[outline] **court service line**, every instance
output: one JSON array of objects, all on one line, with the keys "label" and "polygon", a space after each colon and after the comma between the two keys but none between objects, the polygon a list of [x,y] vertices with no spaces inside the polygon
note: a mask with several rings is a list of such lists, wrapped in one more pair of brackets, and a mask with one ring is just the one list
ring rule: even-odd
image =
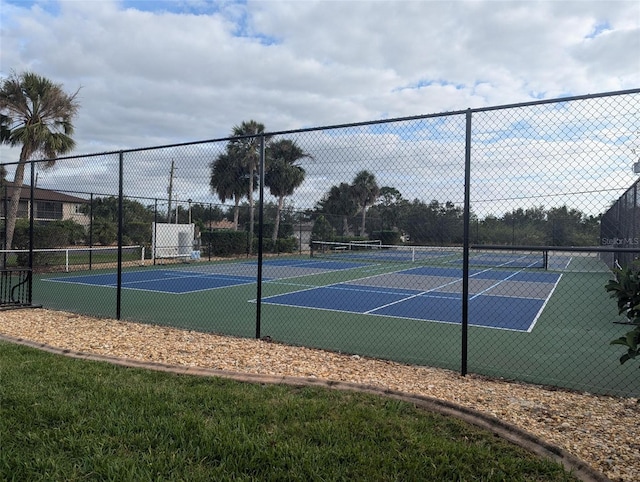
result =
[{"label": "court service line", "polygon": [[492,289],[498,286],[507,281],[518,274],[524,270],[519,270],[521,271],[516,272],[505,278],[497,282],[483,290],[477,293],[468,299],[470,300],[474,299],[482,295]]},{"label": "court service line", "polygon": [[[372,274],[370,275],[323,285],[292,284],[292,286],[296,286],[307,287],[303,289],[290,292],[285,294],[302,293],[300,292],[309,291],[315,289],[327,288],[332,289],[347,289],[345,288],[339,288],[338,285],[352,283],[356,283],[359,281],[374,278],[381,275],[379,274]],[[364,268],[363,266],[350,268],[327,270],[321,272],[305,274],[281,278],[274,278],[267,283],[272,284],[285,284],[280,282],[282,280],[287,280],[311,276],[323,275],[329,273],[348,271]],[[404,266],[398,270],[389,271],[381,274],[395,274],[406,269]],[[378,265],[380,270],[386,271],[387,267],[384,265]],[[284,294],[279,294],[266,297],[262,300],[280,296]],[[376,271],[373,269],[365,271],[367,272]],[[370,291],[368,290],[354,290],[357,291]],[[248,301],[255,302],[256,299]],[[376,266],[375,264],[370,266]]]},{"label": "court service line", "polygon": [[429,290],[420,292],[414,295],[403,298],[399,300],[394,301],[364,312],[364,314],[370,314],[381,309],[412,299],[417,297],[422,296],[435,291],[439,289],[459,282],[461,279],[456,279],[452,281]]},{"label": "court service line", "polygon": [[[229,275],[218,273],[201,274],[197,273],[192,275],[186,273],[193,273],[192,271],[178,275],[173,275],[168,273],[165,277],[145,278],[147,279],[124,281],[122,282],[123,286],[129,286],[147,283],[153,283],[161,281],[174,281],[195,279],[204,280],[208,279],[215,280],[226,280],[232,282],[237,282],[250,283],[253,278],[247,276]],[[170,273],[178,273],[178,271],[170,271]],[[159,290],[157,292],[165,292]]]},{"label": "court service line", "polygon": [[[426,295],[429,293],[436,291],[440,289],[460,282],[464,278],[457,278],[457,279],[439,286],[433,288],[429,290],[420,292],[418,294],[407,297],[381,306],[368,311],[364,312],[365,314],[369,314],[373,313],[378,310],[383,309],[389,306],[404,302],[417,297]],[[487,268],[489,269],[482,270],[469,276],[469,278],[475,277],[482,273],[488,272],[492,270],[492,268]],[[459,299],[457,298],[451,298],[454,299]]]},{"label": "court service line", "polygon": [[[468,299],[472,300],[505,282],[522,272],[527,268],[535,266],[535,263],[532,263],[528,266],[520,269],[509,276],[503,279],[483,290],[477,293],[473,296]],[[505,265],[501,265],[497,267],[502,267]],[[484,271],[490,271],[490,269]],[[526,257],[522,257],[523,259]]]}]

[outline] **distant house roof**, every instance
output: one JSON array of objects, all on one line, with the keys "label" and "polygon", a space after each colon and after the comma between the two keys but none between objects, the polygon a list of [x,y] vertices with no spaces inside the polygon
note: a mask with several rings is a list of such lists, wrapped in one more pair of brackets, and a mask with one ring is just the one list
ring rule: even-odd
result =
[{"label": "distant house roof", "polygon": [[[90,202],[86,199],[51,190],[39,188],[34,188],[34,199],[40,201],[48,201],[78,204]],[[20,199],[29,200],[30,198],[30,186],[23,184],[21,188]],[[12,182],[6,182],[3,187],[6,185],[7,189],[7,198],[11,198],[15,189]],[[0,199],[4,194],[3,189],[0,189]]]},{"label": "distant house roof", "polygon": [[234,224],[233,222],[226,220],[222,220],[220,221],[209,221],[206,225],[207,228],[216,230],[217,229],[233,229],[235,225]]}]

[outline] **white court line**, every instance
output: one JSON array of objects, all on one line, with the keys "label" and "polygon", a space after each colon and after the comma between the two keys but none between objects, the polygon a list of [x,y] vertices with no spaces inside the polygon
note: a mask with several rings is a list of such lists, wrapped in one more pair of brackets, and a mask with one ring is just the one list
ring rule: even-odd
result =
[{"label": "white court line", "polygon": [[[459,278],[453,281],[416,294],[381,306],[363,313],[370,314],[381,309],[418,297],[426,295],[439,289],[459,282],[463,280],[463,278]],[[514,276],[522,272],[527,268],[523,268],[518,271],[503,279],[486,289],[469,298],[471,300],[508,280]],[[468,276],[470,278],[475,277],[483,273],[492,271],[495,268],[488,268]],[[452,297],[451,298],[441,296],[438,298],[447,299],[459,299]],[[501,265],[497,267],[502,267],[506,265]]]},{"label": "white court line", "polygon": [[438,289],[458,283],[462,279],[460,278],[444,284],[433,288],[429,290],[420,292],[414,295],[383,305],[371,310],[364,312],[364,314],[370,314],[381,309],[415,298],[438,290]]},{"label": "white court line", "polygon": [[552,289],[548,295],[542,306],[534,318],[527,331],[527,333],[530,333],[533,329],[551,297],[553,294],[561,279],[563,275],[561,274],[560,273],[557,280]]},{"label": "white court line", "polygon": [[[285,303],[275,303],[268,301],[271,298],[322,288],[368,293],[401,294],[395,292],[374,290],[368,289],[367,285],[360,285],[360,288],[352,289],[340,285],[344,285],[349,286],[348,283],[356,283],[360,280],[374,278],[381,275],[373,275],[323,286],[311,286],[305,289],[263,298],[263,301],[267,304],[274,304],[282,306],[309,308],[326,311],[339,312],[344,313],[344,310],[340,310],[329,308],[311,307],[300,305]],[[449,296],[443,295],[429,296],[429,294],[437,291],[442,288],[458,283],[464,278],[457,278],[452,281],[440,285],[429,290],[423,291],[401,299],[364,312],[359,313],[362,314],[377,316],[388,316],[413,320],[420,319],[406,316],[380,315],[375,312],[379,310],[408,300],[427,295],[428,297],[440,299],[447,299],[461,301],[461,296]],[[550,298],[558,284],[562,275],[560,275],[556,281],[553,288],[549,294],[528,328],[525,332],[531,332]],[[512,278],[526,269],[521,267],[521,269],[500,280],[484,290],[469,298],[471,300]],[[472,326],[509,331],[523,332],[523,330],[482,325],[472,324]],[[475,277],[483,273],[489,272],[508,265],[503,265],[485,269],[473,274],[469,275],[469,279]],[[426,321],[449,324],[460,324],[457,322],[453,322],[431,319]],[[392,271],[386,274],[400,273],[405,267],[398,271]],[[256,302],[256,300],[250,300],[250,302]],[[277,279],[273,281],[277,284]]]},{"label": "white court line", "polygon": [[468,299],[470,300],[474,299],[483,294],[494,288],[507,281],[521,272],[523,270],[516,272],[505,278],[497,282],[483,290],[477,293]]}]

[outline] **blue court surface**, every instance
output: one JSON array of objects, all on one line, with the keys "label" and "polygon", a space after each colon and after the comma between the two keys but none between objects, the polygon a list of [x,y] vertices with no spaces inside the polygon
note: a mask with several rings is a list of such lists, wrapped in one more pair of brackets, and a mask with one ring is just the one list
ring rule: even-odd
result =
[{"label": "blue court surface", "polygon": [[[307,289],[262,299],[264,303],[363,314],[384,316],[449,323],[462,323],[462,291],[461,270],[453,268],[420,267],[391,274],[383,274],[349,282]],[[488,270],[471,271],[469,282],[469,325],[527,332],[532,330],[547,301],[555,289],[561,275],[545,272]],[[420,285],[417,289],[398,287]]]},{"label": "blue court surface", "polygon": [[[249,261],[242,263],[225,263],[201,268],[196,266],[191,271],[183,268],[171,269],[157,269],[122,272],[122,287],[126,289],[175,294],[190,293],[255,283],[257,276],[257,261]],[[364,266],[364,264],[344,261],[318,261],[286,259],[276,259],[264,261],[263,281],[314,274],[351,269]],[[112,273],[75,276],[69,276],[45,279],[44,281],[78,284],[113,288],[117,286],[117,273]]]},{"label": "blue court surface", "polygon": [[[280,295],[263,298],[262,302],[267,304],[342,312],[459,324],[462,318],[462,269],[453,267],[439,267],[420,266],[400,271],[374,275],[324,286],[310,287]],[[527,332],[531,331],[560,278],[560,274],[543,271],[492,269],[470,270],[469,287],[469,321],[470,325]],[[146,269],[122,273],[122,287],[126,289],[173,294],[191,293],[256,283],[257,264],[254,260],[241,263],[223,263],[210,266],[168,269]],[[263,267],[263,281],[267,282],[365,267],[370,264],[332,260],[274,259],[265,261]],[[49,278],[44,281],[113,288],[117,286],[117,273],[107,273]]]},{"label": "blue court surface", "polygon": [[[254,276],[238,276],[222,274],[208,274],[171,270],[155,270],[151,271],[144,271],[126,272],[122,274],[122,288],[129,289],[178,294],[187,293],[253,283],[257,280]],[[114,288],[117,286],[117,277],[116,273],[101,274],[48,279],[45,281],[61,282]]]}]

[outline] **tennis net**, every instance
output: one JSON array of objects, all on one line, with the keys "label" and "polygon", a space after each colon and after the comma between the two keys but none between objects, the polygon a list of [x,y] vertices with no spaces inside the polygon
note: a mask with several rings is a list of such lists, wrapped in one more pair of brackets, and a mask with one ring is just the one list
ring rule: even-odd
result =
[{"label": "tennis net", "polygon": [[[317,258],[327,258],[371,262],[412,263],[418,263],[428,265],[461,266],[463,261],[463,246],[414,246],[398,245],[364,244],[357,242],[348,243],[313,241],[311,245],[311,256]],[[515,250],[506,247],[502,249],[496,249],[486,250],[475,248],[469,251],[469,261],[471,266],[547,269],[548,253],[543,250],[533,250],[529,251]]]},{"label": "tennis net", "polygon": [[[118,247],[114,246],[96,247],[50,248],[33,250],[33,269],[40,271],[67,271],[83,269],[91,269],[95,267],[107,267],[118,262]],[[6,268],[25,267],[29,265],[29,250],[0,250],[0,265]],[[122,261],[130,263],[143,263],[145,255],[144,246],[133,245],[122,247]]]}]

